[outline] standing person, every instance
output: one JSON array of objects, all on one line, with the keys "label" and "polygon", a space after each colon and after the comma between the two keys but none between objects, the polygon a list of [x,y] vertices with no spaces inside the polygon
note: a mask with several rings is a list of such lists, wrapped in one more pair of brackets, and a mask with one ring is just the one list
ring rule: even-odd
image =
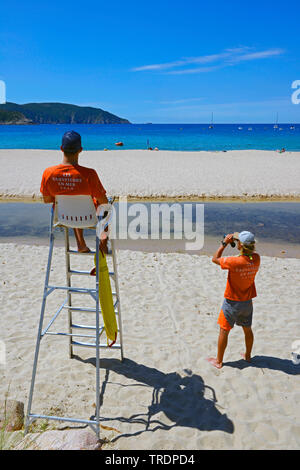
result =
[{"label": "standing person", "polygon": [[[254,281],[260,265],[260,257],[258,253],[255,253],[255,239],[253,233],[246,231],[240,233],[228,234],[223,240],[221,245],[213,256],[212,261],[223,269],[228,269],[228,274],[227,283],[224,295],[224,300],[218,320],[220,327],[218,342],[217,358],[211,357],[206,359],[215,367],[219,369],[223,366],[223,358],[227,345],[229,332],[233,328],[235,323],[243,328],[245,339],[246,351],[243,356],[246,361],[251,361],[251,354],[254,338],[251,326],[252,324],[253,307],[252,300],[257,295]],[[227,245],[235,241],[237,242],[237,247],[240,252],[240,256],[230,257],[222,257],[223,252]]]},{"label": "standing person", "polygon": [[[81,166],[78,163],[79,154],[82,152],[81,135],[74,131],[68,131],[63,135],[61,149],[63,153],[63,158],[62,163],[45,169],[42,178],[40,190],[42,194],[45,203],[55,203],[55,195],[90,195],[93,199],[95,206],[108,203],[105,190],[100,181],[96,171],[93,169]],[[83,234],[83,229],[77,228],[73,228],[79,252],[89,252],[90,250],[87,246]],[[106,245],[107,239],[101,241],[100,248],[106,251]]]}]

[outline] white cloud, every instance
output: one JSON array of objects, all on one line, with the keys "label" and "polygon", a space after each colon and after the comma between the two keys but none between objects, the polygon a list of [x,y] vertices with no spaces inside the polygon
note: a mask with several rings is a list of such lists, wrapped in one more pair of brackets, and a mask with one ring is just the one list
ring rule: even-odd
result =
[{"label": "white cloud", "polygon": [[269,49],[271,50],[267,50],[259,52],[248,53],[244,55],[234,57],[231,59],[235,62],[248,61],[262,59],[270,58],[271,57],[281,55],[284,53],[284,49]]},{"label": "white cloud", "polygon": [[[220,53],[196,57],[186,57],[175,61],[158,64],[151,64],[133,68],[132,71],[138,72],[145,71],[164,71],[168,74],[194,74],[211,72],[225,66],[232,65],[242,62],[263,59],[265,59],[283,54],[285,50],[277,48],[260,51],[256,51],[250,52],[252,49],[248,47],[241,47],[228,49]],[[184,67],[197,64],[215,64],[215,65],[204,67],[184,68]]]},{"label": "white cloud", "polygon": [[167,72],[166,73],[170,75],[175,75],[190,74],[194,74],[211,72],[215,70],[219,69],[223,67],[223,65],[215,65],[217,66],[204,67],[187,69],[175,70]]},{"label": "white cloud", "polygon": [[134,71],[141,71],[156,70],[160,70],[175,67],[181,66],[186,64],[186,60],[185,59],[177,61],[168,63],[160,64],[145,65],[145,66],[138,67],[131,69]]},{"label": "white cloud", "polygon": [[229,57],[236,52],[246,49],[237,48],[239,49],[231,49],[222,53],[196,57],[186,57],[179,60],[160,64],[156,64],[146,65],[139,67],[134,68],[131,70],[136,71],[161,70],[173,68],[187,65],[196,64],[200,64],[200,63],[204,64],[208,63],[215,62],[223,58]]}]

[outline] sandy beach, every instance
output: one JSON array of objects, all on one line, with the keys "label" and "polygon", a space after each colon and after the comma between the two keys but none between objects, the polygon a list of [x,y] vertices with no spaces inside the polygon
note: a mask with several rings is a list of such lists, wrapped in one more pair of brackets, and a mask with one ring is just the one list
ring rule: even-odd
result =
[{"label": "sandy beach", "polygon": [[[300,260],[262,256],[262,265],[256,281],[258,296],[254,302],[254,323],[255,340],[252,365],[242,360],[240,354],[244,348],[242,330],[237,326],[231,332],[222,370],[214,369],[204,358],[215,354],[218,330],[217,319],[224,292],[226,273],[211,263],[211,257],[173,253],[151,253],[123,250],[117,252],[120,282],[125,355],[125,360],[121,364],[118,351],[101,351],[101,414],[105,428],[101,429],[102,438],[109,439],[106,449],[147,449],[298,449],[300,445],[300,406],[299,381],[300,369],[291,360],[292,344],[299,336]],[[6,348],[6,362],[0,365],[0,393],[3,397],[9,388],[9,397],[27,403],[44,280],[47,252],[44,246],[22,246],[10,243],[1,245],[0,259],[1,269],[1,338]],[[93,414],[95,399],[95,356],[92,349],[77,348],[75,359],[68,359],[68,343],[66,338],[49,336],[42,340],[37,379],[32,411],[88,418]],[[59,246],[54,253],[52,282],[64,283],[65,269],[62,265],[63,249]],[[50,318],[62,297],[57,294],[49,296],[46,320]],[[66,331],[67,319],[63,314],[56,321],[54,331]],[[75,268],[88,268],[91,260],[84,257],[76,257]],[[95,278],[85,278],[86,285],[93,283]]]},{"label": "sandy beach", "polygon": [[[258,200],[300,200],[300,189],[299,185],[300,163],[299,152],[287,152],[282,154],[272,151],[249,150],[221,152],[198,152],[130,150],[112,151],[83,151],[79,160],[81,165],[91,167],[96,169],[104,186],[111,196],[126,196],[132,198],[147,198],[152,199],[173,198],[177,199]],[[41,176],[45,168],[60,163],[62,159],[61,151],[50,150],[22,150],[0,149],[0,163],[6,174],[0,181],[0,198],[5,199],[40,200],[40,186]]]}]

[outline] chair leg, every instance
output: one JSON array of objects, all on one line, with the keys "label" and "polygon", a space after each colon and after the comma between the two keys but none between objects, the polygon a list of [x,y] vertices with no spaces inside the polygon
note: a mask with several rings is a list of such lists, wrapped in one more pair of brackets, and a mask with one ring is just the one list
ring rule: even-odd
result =
[{"label": "chair leg", "polygon": [[[65,249],[66,271],[66,282],[68,287],[71,287],[70,262],[70,256],[69,251],[70,247],[69,236],[69,229],[66,227],[64,227],[65,245]],[[68,308],[68,331],[71,335],[72,331],[72,310]],[[73,353],[72,336],[69,336],[69,356],[70,360],[73,357]],[[68,305],[72,307],[72,297],[70,292],[68,291],[67,297],[68,299]]]},{"label": "chair leg", "polygon": [[95,416],[96,422],[96,430],[97,438],[100,439],[100,324],[99,291],[99,244],[100,244],[98,236],[96,238],[96,294],[97,292],[96,299],[96,412]]},{"label": "chair leg", "polygon": [[52,229],[50,236],[49,250],[47,267],[44,287],[44,291],[41,309],[40,319],[39,324],[36,343],[35,353],[33,366],[31,383],[28,402],[27,412],[26,416],[25,425],[24,435],[27,434],[30,421],[30,415],[32,403],[34,387],[37,367],[40,346],[42,329],[43,325],[45,309],[46,305],[47,293],[49,281],[51,266],[54,243],[54,234]]}]

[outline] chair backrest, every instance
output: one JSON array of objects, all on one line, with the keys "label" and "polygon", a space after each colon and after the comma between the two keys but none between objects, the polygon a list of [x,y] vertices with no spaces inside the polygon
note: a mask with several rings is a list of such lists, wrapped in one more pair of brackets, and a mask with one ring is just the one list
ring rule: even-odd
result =
[{"label": "chair backrest", "polygon": [[54,225],[61,225],[72,228],[85,228],[94,227],[98,221],[96,214],[96,210],[91,196],[85,195],[56,195],[55,200]]}]

